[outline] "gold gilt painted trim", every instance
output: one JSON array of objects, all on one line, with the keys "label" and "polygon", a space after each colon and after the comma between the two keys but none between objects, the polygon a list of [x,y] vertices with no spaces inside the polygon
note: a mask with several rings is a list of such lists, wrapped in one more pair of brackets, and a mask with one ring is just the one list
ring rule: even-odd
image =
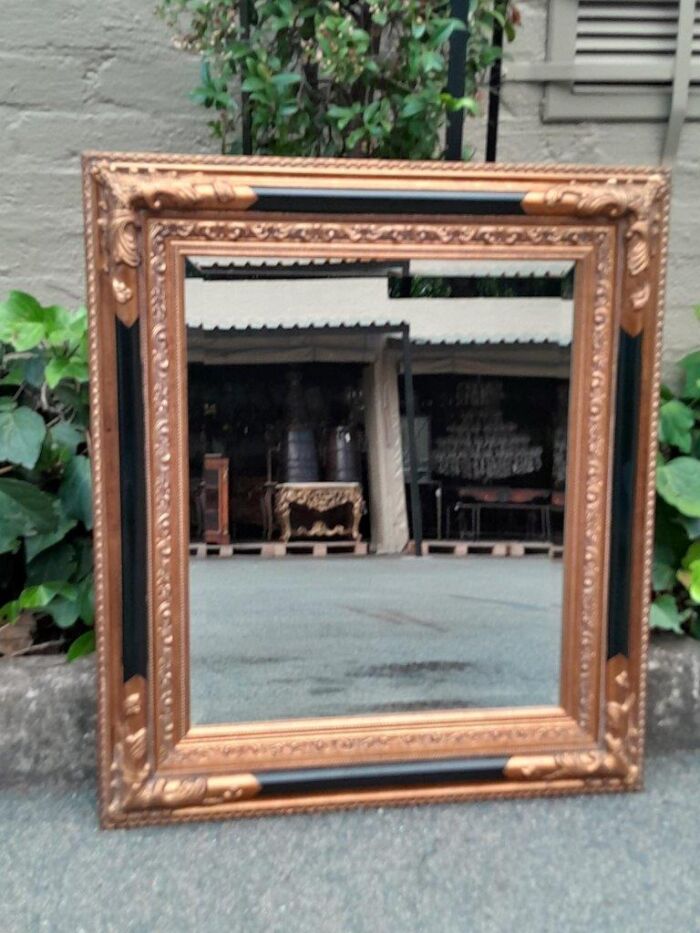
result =
[{"label": "gold gilt painted trim", "polygon": [[116,303],[115,312],[124,325],[131,326],[139,315],[137,296],[137,270],[141,262],[139,238],[142,227],[141,210],[156,214],[166,210],[187,211],[202,210],[242,211],[254,204],[257,198],[250,187],[233,183],[223,178],[209,177],[201,173],[137,173],[116,171],[106,163],[99,163],[91,167],[92,176],[100,187],[98,224],[102,238],[102,254],[106,258],[101,271],[108,276]]},{"label": "gold gilt painted trim", "polygon": [[124,811],[144,811],[227,804],[257,796],[261,786],[254,775],[245,773],[223,776],[192,776],[162,777],[153,772],[148,753],[148,736],[146,710],[147,696],[147,684],[143,677],[136,675],[124,684],[123,699],[111,771],[111,795],[108,807],[108,814],[114,818]]},{"label": "gold gilt painted trim", "polygon": [[645,186],[622,184],[613,178],[603,185],[559,185],[540,191],[527,193],[521,205],[527,214],[544,214],[573,215],[579,217],[605,217],[612,220],[626,219],[626,226],[623,236],[625,251],[624,267],[626,280],[623,287],[624,303],[621,315],[621,326],[631,336],[637,336],[643,328],[645,311],[652,295],[653,281],[652,254],[656,249],[663,213],[664,178],[660,175],[651,177]]},{"label": "gold gilt painted trim", "polygon": [[564,752],[552,755],[528,756],[512,756],[506,765],[505,776],[510,779],[523,780],[547,780],[590,778],[599,779],[620,779],[625,785],[636,786],[639,776],[638,754],[639,750],[639,734],[636,721],[637,711],[637,698],[630,684],[627,659],[619,654],[608,661],[606,671],[607,688],[606,719],[603,748],[584,752]]}]

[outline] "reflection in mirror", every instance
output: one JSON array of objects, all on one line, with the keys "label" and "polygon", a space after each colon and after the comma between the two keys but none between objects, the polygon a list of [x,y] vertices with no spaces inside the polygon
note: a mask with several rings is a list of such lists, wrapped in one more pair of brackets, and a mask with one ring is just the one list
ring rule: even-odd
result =
[{"label": "reflection in mirror", "polygon": [[464,708],[558,704],[559,691],[568,392],[573,310],[572,263],[411,259],[379,261],[190,256],[185,263],[189,427],[191,716],[193,724]]}]

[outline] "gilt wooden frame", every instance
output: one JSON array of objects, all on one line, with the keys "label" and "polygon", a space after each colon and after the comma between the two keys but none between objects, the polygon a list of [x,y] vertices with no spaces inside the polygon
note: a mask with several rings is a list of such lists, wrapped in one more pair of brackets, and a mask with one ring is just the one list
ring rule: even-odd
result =
[{"label": "gilt wooden frame", "polygon": [[[660,170],[564,166],[515,166],[87,153],[83,160],[91,371],[91,425],[94,477],[96,616],[99,676],[99,763],[102,824],[113,827],[337,807],[636,789],[641,785],[647,620],[654,495],[654,442],[668,209],[668,179]],[[571,259],[577,263],[571,392],[561,687],[559,706],[405,713],[191,727],[188,708],[187,517],[178,503],[187,502],[186,379],[182,269],[184,254],[322,257]]]}]

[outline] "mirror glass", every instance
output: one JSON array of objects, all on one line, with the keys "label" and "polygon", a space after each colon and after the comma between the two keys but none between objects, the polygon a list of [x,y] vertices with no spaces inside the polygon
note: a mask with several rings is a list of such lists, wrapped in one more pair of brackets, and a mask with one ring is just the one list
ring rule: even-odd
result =
[{"label": "mirror glass", "polygon": [[189,560],[191,720],[195,724],[469,708],[556,705],[559,699],[568,396],[573,313],[573,264],[564,262],[262,258],[189,256],[184,264],[188,364],[190,556]]}]

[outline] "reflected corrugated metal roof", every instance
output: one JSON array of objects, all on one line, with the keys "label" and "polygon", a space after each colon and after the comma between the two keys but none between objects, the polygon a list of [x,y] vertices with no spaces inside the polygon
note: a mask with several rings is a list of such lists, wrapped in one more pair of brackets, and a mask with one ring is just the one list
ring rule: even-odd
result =
[{"label": "reflected corrugated metal roof", "polygon": [[198,327],[246,332],[278,332],[283,330],[388,328],[409,325],[412,340],[417,343],[449,345],[491,343],[551,343],[567,346],[572,342],[573,300],[551,297],[477,298],[445,297],[391,298],[385,278],[369,276],[349,277],[336,276],[332,278],[293,278],[280,281],[262,279],[210,280],[191,278],[185,280],[185,299],[187,324]]}]

